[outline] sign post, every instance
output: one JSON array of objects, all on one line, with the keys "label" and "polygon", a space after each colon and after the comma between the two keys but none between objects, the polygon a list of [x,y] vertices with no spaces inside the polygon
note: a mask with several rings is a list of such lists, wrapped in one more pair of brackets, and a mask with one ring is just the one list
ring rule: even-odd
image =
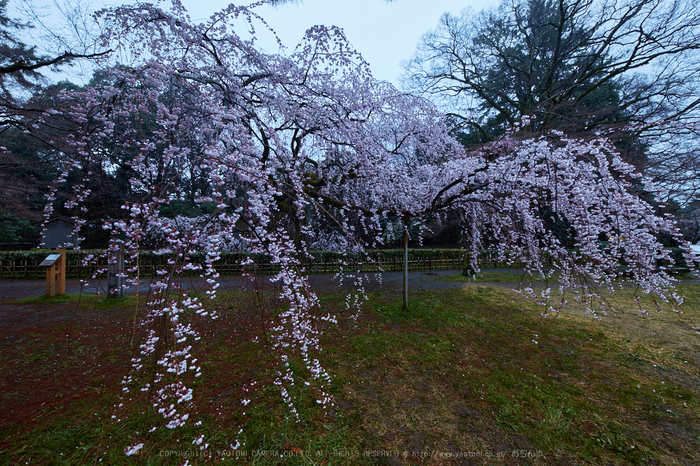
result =
[{"label": "sign post", "polygon": [[[51,265],[46,267],[46,296],[51,297],[55,296],[56,292],[55,269],[55,262]],[[50,255],[49,258],[52,256],[54,255]]]},{"label": "sign post", "polygon": [[51,297],[65,294],[65,289],[66,253],[66,248],[57,249],[57,253],[48,255],[38,266],[46,268],[46,296]]}]

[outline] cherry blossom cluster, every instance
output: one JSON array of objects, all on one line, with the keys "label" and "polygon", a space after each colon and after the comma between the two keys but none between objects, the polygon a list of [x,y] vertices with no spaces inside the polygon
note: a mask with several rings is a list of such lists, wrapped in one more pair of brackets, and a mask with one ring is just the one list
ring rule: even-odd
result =
[{"label": "cherry blossom cluster", "polygon": [[[218,318],[204,302],[177,288],[181,275],[197,273],[208,282],[207,297],[216,297],[219,253],[232,247],[268,257],[278,271],[269,278],[286,308],[269,322],[271,347],[280,362],[275,383],[294,417],[298,416],[291,390],[303,376],[292,369],[291,359],[301,362],[319,404],[326,407],[334,403],[327,390],[331,379],[318,358],[321,322],[336,322],[311,289],[304,263],[320,245],[357,254],[401,236],[410,224],[423,231],[425,215],[457,212],[461,218],[473,271],[478,269],[478,250],[494,248],[504,261],[524,263],[529,272],[546,274],[549,266],[561,272],[561,286],[590,297],[589,282],[614,288],[627,277],[665,299],[677,299],[669,291],[673,280],[659,265],[673,262],[657,239],[662,232],[682,240],[670,218],[658,216],[634,191],[643,181],[604,138],[581,141],[556,133],[529,139],[517,129],[491,144],[469,152],[451,136],[445,117],[432,103],[373,78],[365,61],[351,47],[340,28],[313,27],[289,56],[265,54],[255,47],[256,26],[268,27],[252,8],[230,6],[203,23],[193,24],[177,0],[169,11],[146,3],[103,11],[99,16],[106,26],[105,43],[119,48],[123,63],[105,71],[102,83],[84,91],[65,94],[71,105],[65,115],[81,128],[69,141],[68,160],[59,183],[75,170],[85,178],[65,207],[75,208],[79,219],[92,173],[120,170],[130,174],[129,197],[121,218],[105,219],[105,227],[125,245],[129,285],[150,288],[148,310],[141,320],[145,337],[125,383],[125,393],[137,378],[170,429],[187,423],[194,396],[192,382],[202,373],[195,357],[198,318]],[[139,254],[145,244],[169,258],[148,284],[139,277]],[[365,299],[366,278],[341,260],[342,278],[353,281],[358,291],[348,296],[347,307],[358,310]],[[208,212],[192,219],[170,214],[175,202],[190,202]],[[144,374],[146,360],[156,361],[154,374]],[[549,310],[549,291],[538,297]],[[240,264],[252,274],[252,258]],[[142,445],[134,444],[125,451],[133,455]],[[204,263],[194,261],[193,255],[204,252]]]}]

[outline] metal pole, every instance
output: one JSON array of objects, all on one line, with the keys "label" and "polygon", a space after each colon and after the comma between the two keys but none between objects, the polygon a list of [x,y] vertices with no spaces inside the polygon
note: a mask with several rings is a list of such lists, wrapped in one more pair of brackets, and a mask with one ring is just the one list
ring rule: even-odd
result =
[{"label": "metal pole", "polygon": [[403,243],[404,247],[403,254],[403,260],[404,264],[403,273],[403,309],[406,310],[408,309],[408,237],[407,226],[408,225],[404,224],[404,228]]}]

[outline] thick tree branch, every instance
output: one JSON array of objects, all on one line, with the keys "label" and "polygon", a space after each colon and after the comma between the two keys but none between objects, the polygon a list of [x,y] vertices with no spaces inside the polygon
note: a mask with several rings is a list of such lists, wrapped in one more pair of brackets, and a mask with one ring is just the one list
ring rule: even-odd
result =
[{"label": "thick tree branch", "polygon": [[44,60],[34,63],[27,63],[23,61],[19,61],[11,65],[5,66],[0,66],[0,74],[28,71],[33,71],[37,69],[58,64],[75,59],[91,59],[103,57],[114,51],[111,49],[102,52],[91,54],[77,54],[69,52],[66,52],[52,59]]}]

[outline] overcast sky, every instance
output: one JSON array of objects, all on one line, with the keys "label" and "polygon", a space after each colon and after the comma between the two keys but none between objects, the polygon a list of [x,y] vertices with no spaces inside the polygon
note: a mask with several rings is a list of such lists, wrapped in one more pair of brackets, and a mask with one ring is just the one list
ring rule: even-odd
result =
[{"label": "overcast sky", "polygon": [[[497,0],[395,0],[389,3],[383,0],[304,0],[296,3],[292,2],[275,8],[267,7],[256,10],[278,34],[285,46],[292,51],[308,28],[316,24],[333,25],[343,28],[348,39],[370,64],[375,77],[392,82],[398,86],[401,72],[400,62],[411,58],[422,35],[437,26],[440,16],[447,11],[457,14],[466,7],[477,10],[497,4]],[[195,23],[205,19],[228,4],[227,0],[182,0]],[[274,43],[268,42],[270,49]],[[278,50],[267,50],[274,53]]]}]

